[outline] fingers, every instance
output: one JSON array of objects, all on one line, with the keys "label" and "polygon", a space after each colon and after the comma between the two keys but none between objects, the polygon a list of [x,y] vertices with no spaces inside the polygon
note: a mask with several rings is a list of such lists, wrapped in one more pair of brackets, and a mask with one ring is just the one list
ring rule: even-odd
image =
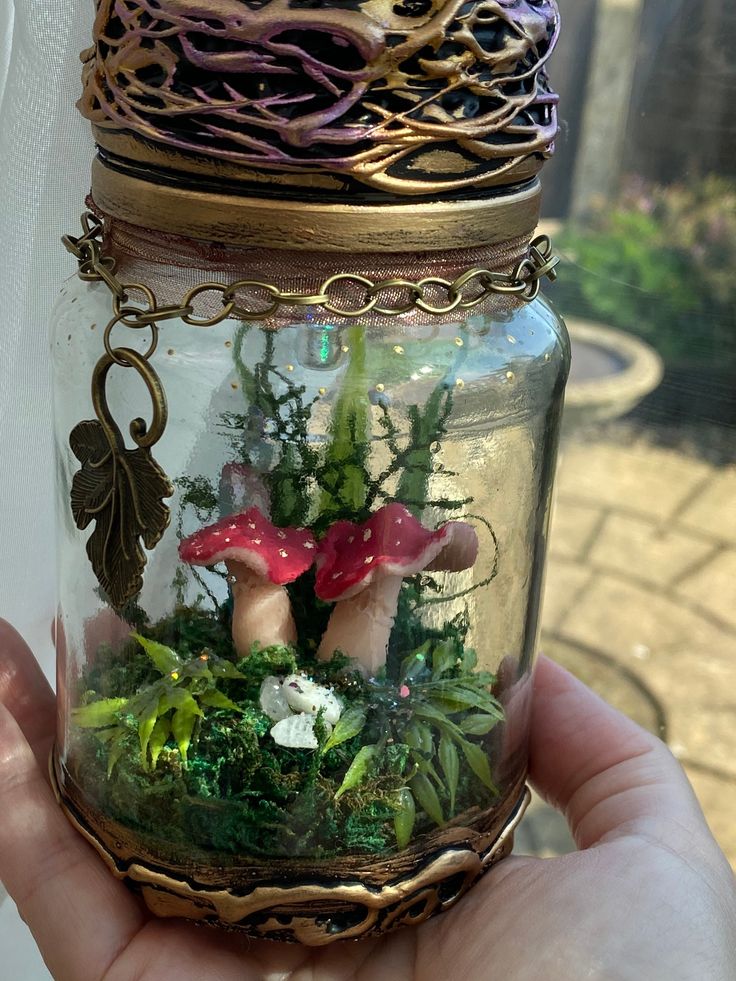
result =
[{"label": "fingers", "polygon": [[[61,981],[83,981],[101,977],[119,950],[123,948],[140,927],[144,919],[139,905],[123,886],[113,878],[93,851],[73,829],[59,808],[30,747],[12,713],[0,703],[0,876],[32,931],[53,976]],[[48,697],[32,670],[19,667],[16,673],[5,671],[4,678],[13,677],[10,702],[27,714],[31,713],[32,692]],[[30,688],[23,690],[24,678]]]},{"label": "fingers", "polygon": [[115,881],[94,852],[73,829],[56,804],[45,777],[55,724],[54,696],[32,654],[18,633],[4,621],[0,621],[0,828],[0,877],[35,937],[48,966],[55,978],[80,981],[101,976],[113,957],[140,927],[144,918],[137,903],[121,884]]},{"label": "fingers", "polygon": [[702,813],[682,769],[661,741],[612,708],[562,668],[543,657],[537,669],[530,744],[531,779],[542,795],[566,814],[579,846],[585,848],[623,834],[653,832],[660,838],[669,834],[673,845],[680,846],[682,837],[692,836],[693,832],[707,833]]},{"label": "fingers", "polygon": [[0,619],[0,703],[4,704],[13,716],[31,747],[42,769],[46,767],[55,732],[55,699],[52,691],[32,653],[18,632],[4,620]]}]

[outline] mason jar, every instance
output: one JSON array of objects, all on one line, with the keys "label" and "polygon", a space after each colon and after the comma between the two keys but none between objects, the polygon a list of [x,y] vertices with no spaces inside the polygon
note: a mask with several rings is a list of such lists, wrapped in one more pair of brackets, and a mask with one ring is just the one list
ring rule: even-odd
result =
[{"label": "mason jar", "polygon": [[[316,881],[321,894],[390,866],[394,877],[416,876],[449,847],[468,849],[448,891],[425,901],[445,905],[484,864],[483,845],[493,844],[524,796],[528,716],[559,419],[570,353],[565,328],[548,303],[485,290],[482,274],[466,281],[455,309],[440,315],[420,310],[407,284],[425,280],[426,306],[450,305],[446,286],[474,268],[510,276],[529,247],[523,238],[491,247],[412,255],[307,253],[228,248],[148,233],[107,217],[102,246],[122,283],[145,283],[172,312],[197,282],[210,285],[189,299],[194,312],[140,326],[135,316],[146,296],[132,287],[112,317],[109,284],[70,279],[57,305],[53,340],[60,485],[60,611],[64,641],[58,765],[62,792],[82,822],[95,828],[100,847],[159,870],[189,869],[190,884],[218,894],[236,884],[279,881],[279,905],[291,909],[288,893]],[[369,912],[352,902],[329,916],[332,935],[356,932]],[[181,912],[187,900],[151,884],[140,883],[152,908]],[[243,919],[232,895],[222,910],[214,899],[196,911],[230,922]],[[223,315],[231,298],[258,311],[258,320]],[[287,303],[265,317],[273,295],[257,283],[279,283]],[[289,305],[289,295],[330,294],[329,305]],[[366,300],[367,282],[388,285]],[[409,901],[394,916],[411,916]],[[288,931],[280,920],[268,933]]]},{"label": "mason jar", "polygon": [[[556,262],[548,238],[534,238],[541,193],[537,173],[554,140],[556,117],[543,66],[558,32],[553,3],[460,13],[455,3],[395,7],[391,30],[363,11],[290,13],[312,40],[308,56],[278,34],[267,9],[194,26],[178,4],[100,8],[85,68],[84,108],[99,146],[82,234],[64,240],[78,264],[54,311],[53,346],[59,485],[59,723],[54,772],[63,809],[118,876],[140,891],[153,912],[225,925],[257,936],[315,944],[382,933],[448,908],[509,849],[526,801],[527,733],[557,438],[570,354],[565,327],[539,291]],[[323,107],[301,118],[301,105]],[[392,117],[387,136],[377,118]]]}]

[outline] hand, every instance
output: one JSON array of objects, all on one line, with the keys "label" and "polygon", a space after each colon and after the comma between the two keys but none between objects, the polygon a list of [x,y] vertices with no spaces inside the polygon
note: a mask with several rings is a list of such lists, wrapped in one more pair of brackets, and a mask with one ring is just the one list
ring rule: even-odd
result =
[{"label": "hand", "polygon": [[284,979],[426,981],[576,981],[582,979],[657,981],[732,981],[736,976],[736,888],[732,872],[710,834],[696,800],[679,765],[659,741],[613,710],[559,667],[543,659],[537,671],[531,740],[531,780],[543,795],[566,813],[581,851],[548,861],[515,856],[494,867],[455,909],[417,929],[400,931],[382,940],[340,944],[317,951],[265,941],[257,942],[179,921],[151,919],[138,899],[111,876],[95,853],[71,827],[55,803],[45,776],[55,723],[55,699],[30,651],[12,628],[0,620],[0,873],[57,981],[275,981]]}]

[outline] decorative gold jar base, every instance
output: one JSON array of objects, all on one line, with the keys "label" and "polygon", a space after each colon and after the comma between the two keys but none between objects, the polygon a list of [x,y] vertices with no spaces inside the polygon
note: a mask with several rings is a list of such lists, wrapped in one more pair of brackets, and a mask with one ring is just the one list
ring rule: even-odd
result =
[{"label": "decorative gold jar base", "polygon": [[405,925],[416,925],[454,905],[489,868],[511,852],[514,832],[529,802],[530,794],[522,779],[512,787],[491,815],[481,815],[428,836],[400,854],[384,859],[350,858],[316,864],[307,860],[277,859],[265,865],[237,865],[224,858],[221,866],[187,852],[178,861],[162,862],[145,839],[85,804],[55,755],[50,772],[58,800],[70,821],[99,853],[114,874],[141,894],[151,912],[161,917],[182,917],[241,932],[253,937],[323,946],[336,940],[361,939],[380,935]]}]

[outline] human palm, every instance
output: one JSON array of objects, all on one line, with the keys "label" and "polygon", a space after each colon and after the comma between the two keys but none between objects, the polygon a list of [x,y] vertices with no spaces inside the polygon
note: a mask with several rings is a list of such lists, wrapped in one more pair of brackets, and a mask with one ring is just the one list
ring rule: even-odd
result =
[{"label": "human palm", "polygon": [[418,927],[370,941],[340,943],[319,950],[248,939],[180,921],[152,919],[139,900],[112,876],[57,808],[45,776],[55,723],[55,699],[26,644],[12,628],[0,621],[0,874],[32,932],[56,981],[309,981],[495,981],[574,981],[588,979],[655,981],[732,981],[736,976],[736,883],[728,864],[712,838],[685,775],[663,744],[609,707],[560,668],[543,659],[537,671],[531,738],[531,780],[543,795],[566,813],[581,851],[556,859],[513,857],[494,867],[455,909]]}]

